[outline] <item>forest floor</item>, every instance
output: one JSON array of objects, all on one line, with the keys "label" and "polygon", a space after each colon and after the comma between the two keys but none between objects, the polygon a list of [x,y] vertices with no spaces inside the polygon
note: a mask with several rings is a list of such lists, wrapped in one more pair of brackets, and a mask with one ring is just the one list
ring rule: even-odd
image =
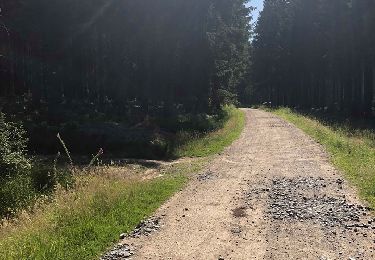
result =
[{"label": "forest floor", "polygon": [[209,167],[204,170],[181,191],[166,202],[151,219],[143,222],[112,251],[102,257],[105,259],[276,259],[374,259],[375,220],[370,208],[366,207],[359,199],[356,191],[331,164],[329,156],[322,146],[291,124],[270,113],[258,110],[246,109],[246,127],[239,139],[211,162]]}]

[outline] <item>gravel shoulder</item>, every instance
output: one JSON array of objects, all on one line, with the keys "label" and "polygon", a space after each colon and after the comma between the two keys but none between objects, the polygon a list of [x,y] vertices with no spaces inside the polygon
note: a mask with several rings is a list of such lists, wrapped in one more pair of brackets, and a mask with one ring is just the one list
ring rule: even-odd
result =
[{"label": "gravel shoulder", "polygon": [[374,249],[375,243],[375,224],[374,213],[359,201],[355,191],[329,163],[329,158],[323,148],[300,130],[272,114],[260,110],[246,109],[246,127],[240,138],[222,154],[216,157],[207,169],[189,183],[188,187],[174,196],[158,210],[152,220],[144,223],[134,232],[125,238],[112,254],[105,255],[104,259],[274,259],[375,259]]}]

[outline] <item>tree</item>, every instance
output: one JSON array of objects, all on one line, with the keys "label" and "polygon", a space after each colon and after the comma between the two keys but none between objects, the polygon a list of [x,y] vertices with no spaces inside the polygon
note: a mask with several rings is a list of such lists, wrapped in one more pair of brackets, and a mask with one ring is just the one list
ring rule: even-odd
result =
[{"label": "tree", "polygon": [[2,10],[6,10],[9,14],[3,17],[1,22],[7,24],[9,29],[9,41],[1,43],[6,62],[2,62],[3,71],[0,78],[8,88],[0,94],[7,97],[11,94],[19,97],[29,93],[35,109],[46,103],[49,112],[55,113],[65,106],[93,106],[98,110],[110,104],[122,114],[135,104],[147,113],[154,107],[162,107],[167,114],[179,107],[188,112],[207,112],[216,110],[227,101],[224,96],[236,98],[238,89],[248,69],[249,59],[250,18],[246,0],[198,0],[186,1],[180,0],[130,1],[110,0],[36,0],[22,1],[2,2]]},{"label": "tree", "polygon": [[373,106],[374,94],[374,49],[372,32],[374,28],[374,12],[375,2],[368,0],[349,0],[337,1],[321,0],[317,1],[301,0],[284,1],[272,0],[266,0],[264,10],[260,17],[256,30],[254,45],[253,79],[258,101],[270,101],[275,105],[281,105],[305,108],[312,108],[339,111],[356,115],[370,115]]}]

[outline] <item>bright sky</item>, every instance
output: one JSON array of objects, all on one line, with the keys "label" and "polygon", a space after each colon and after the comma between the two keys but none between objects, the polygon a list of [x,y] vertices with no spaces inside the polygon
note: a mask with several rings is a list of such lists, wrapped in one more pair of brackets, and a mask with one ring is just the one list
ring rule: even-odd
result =
[{"label": "bright sky", "polygon": [[255,7],[257,8],[253,13],[253,22],[256,22],[259,16],[259,12],[263,9],[263,0],[251,0],[250,3],[250,5]]}]

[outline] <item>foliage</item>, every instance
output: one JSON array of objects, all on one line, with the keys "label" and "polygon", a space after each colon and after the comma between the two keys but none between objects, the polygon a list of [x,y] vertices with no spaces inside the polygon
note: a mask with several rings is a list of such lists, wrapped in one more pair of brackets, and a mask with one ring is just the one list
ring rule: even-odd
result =
[{"label": "foliage", "polygon": [[25,136],[25,131],[21,125],[13,122],[6,121],[4,114],[0,113],[0,179],[10,177],[21,172],[25,172],[31,169],[31,161],[27,158],[26,154],[27,140]]},{"label": "foliage", "polygon": [[4,114],[0,113],[0,217],[11,214],[17,209],[26,206],[28,202],[34,199],[35,191],[33,188],[32,180],[29,175],[32,166],[31,161],[26,154],[26,150],[27,140],[25,136],[25,132],[20,124],[7,121]]},{"label": "foliage", "polygon": [[34,185],[33,181],[29,175],[23,174],[25,175],[16,175],[10,178],[1,181],[0,186],[0,219],[7,217],[14,216],[19,210],[24,209],[33,204],[38,195]]},{"label": "foliage", "polygon": [[0,218],[12,216],[18,211],[32,205],[38,197],[53,190],[59,184],[66,188],[73,183],[71,173],[67,170],[61,169],[57,169],[56,165],[52,165],[44,163],[39,163],[35,160],[32,160],[26,153],[27,139],[25,136],[26,134],[21,124],[16,123],[6,120],[4,114],[0,114]]},{"label": "foliage", "polygon": [[72,170],[68,167],[63,166],[51,165],[50,163],[42,162],[34,162],[34,163],[29,175],[30,175],[34,189],[39,193],[46,193],[53,192],[58,185],[65,189],[68,189],[74,186],[74,179]]},{"label": "foliage", "polygon": [[33,163],[32,168],[26,172],[20,172],[18,173],[3,179],[0,184],[0,218],[11,218],[17,215],[20,211],[32,209],[34,204],[42,197],[52,195],[57,187],[68,189],[74,186],[74,179],[71,171],[65,167],[60,168],[44,163]]}]

